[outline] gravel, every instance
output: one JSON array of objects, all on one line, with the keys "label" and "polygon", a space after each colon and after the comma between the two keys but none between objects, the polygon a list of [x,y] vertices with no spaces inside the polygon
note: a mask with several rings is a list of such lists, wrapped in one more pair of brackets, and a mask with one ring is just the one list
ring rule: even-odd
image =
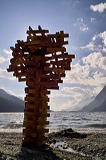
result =
[{"label": "gravel", "polygon": [[[98,133],[84,134],[84,133],[80,135],[80,133],[77,134],[76,132],[69,130],[68,131],[68,132],[66,130],[56,133],[52,133],[48,135],[49,137],[49,139],[48,143],[44,145],[39,148],[32,146],[23,147],[22,144],[22,134],[20,133],[0,133],[0,160],[105,160],[106,158],[106,134],[102,133]],[[67,136],[66,131],[68,134]],[[58,145],[55,144],[60,144]],[[75,134],[75,138],[74,136]]]}]

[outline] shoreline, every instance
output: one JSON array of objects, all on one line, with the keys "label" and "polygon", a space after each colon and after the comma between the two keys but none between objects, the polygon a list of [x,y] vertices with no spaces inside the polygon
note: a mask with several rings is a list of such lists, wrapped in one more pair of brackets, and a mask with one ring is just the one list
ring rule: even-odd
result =
[{"label": "shoreline", "polygon": [[[8,132],[10,133],[4,132],[0,132],[0,158],[3,160],[35,160],[63,160],[61,159],[70,160],[89,160],[102,160],[106,159],[106,133],[97,133],[99,132],[91,133],[86,133],[88,134],[73,131],[72,129],[67,129],[57,132],[48,134],[49,138],[47,145],[43,145],[42,147],[38,148],[37,148],[33,146],[26,147],[22,147],[22,133]],[[56,146],[56,142],[58,144],[58,142],[64,142],[63,144],[59,145]]]},{"label": "shoreline", "polygon": [[[64,127],[64,125],[60,127],[58,126],[52,126],[54,127],[50,126],[48,127],[47,125],[47,127],[49,130],[49,134],[53,132],[56,132],[67,129],[68,128],[73,128],[73,130],[77,131],[75,132],[86,133],[94,133],[92,132],[101,133],[106,133],[106,124],[99,124],[95,123],[97,124],[90,124],[82,126],[76,126],[76,127],[74,126],[66,127],[66,124]],[[22,133],[22,129],[23,130],[22,124],[10,124],[4,125],[6,124],[0,124],[0,133],[4,133],[2,132],[8,133],[12,132],[13,133]]]}]

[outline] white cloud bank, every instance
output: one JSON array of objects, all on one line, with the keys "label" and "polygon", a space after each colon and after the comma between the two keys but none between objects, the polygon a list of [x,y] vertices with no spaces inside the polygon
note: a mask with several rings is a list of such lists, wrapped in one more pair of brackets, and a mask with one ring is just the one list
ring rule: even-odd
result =
[{"label": "white cloud bank", "polygon": [[[93,97],[97,95],[103,88],[106,84],[106,56],[104,55],[106,52],[106,31],[99,33],[94,35],[91,40],[86,46],[80,47],[80,49],[88,50],[90,54],[84,57],[75,64],[72,65],[72,67],[71,71],[67,71],[66,76],[63,80],[63,88],[56,93],[54,91],[51,95],[51,102],[50,106],[56,110],[63,110],[68,108],[72,108],[72,110],[74,110],[74,106],[78,104],[87,98]],[[64,86],[65,83],[67,83],[67,87]]]},{"label": "white cloud bank", "polygon": [[[95,34],[92,38],[91,42],[88,42],[90,43],[85,46],[79,48],[83,49],[89,49],[87,50],[102,52],[100,51],[106,52],[106,31],[100,33],[99,34]],[[101,44],[101,42],[104,44],[100,45],[99,43],[97,44],[98,39],[99,40]]]},{"label": "white cloud bank", "polygon": [[[74,110],[74,106],[78,104],[80,102],[86,99],[97,95],[106,84],[106,57],[101,54],[103,53],[98,52],[94,52],[83,58],[80,61],[72,66],[72,70],[67,72],[66,75],[66,77],[62,80],[64,80],[63,86],[61,90],[57,91],[53,91],[50,96],[50,106],[55,110],[63,110],[71,107],[72,109],[73,110]],[[66,83],[67,83],[67,87],[65,86],[64,85]]]},{"label": "white cloud bank", "polygon": [[90,8],[92,10],[95,12],[97,11],[101,13],[104,12],[105,8],[106,10],[106,3],[102,3],[95,5],[91,5]]},{"label": "white cloud bank", "polygon": [[67,72],[66,77],[64,80],[65,83],[77,84],[90,86],[96,87],[99,86],[104,86],[106,83],[106,57],[104,57],[101,53],[97,52],[94,52],[92,53],[86,57],[83,57],[82,60],[81,60],[76,64],[72,66],[72,68],[71,72]]}]

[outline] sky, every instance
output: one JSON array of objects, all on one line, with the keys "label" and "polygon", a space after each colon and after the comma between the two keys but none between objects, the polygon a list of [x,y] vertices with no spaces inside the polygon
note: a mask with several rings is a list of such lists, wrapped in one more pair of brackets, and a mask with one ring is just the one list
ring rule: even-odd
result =
[{"label": "sky", "polygon": [[12,51],[10,50],[10,46],[15,46],[15,43],[17,43],[17,40],[22,40],[26,41],[27,37],[26,31],[30,25],[34,30],[38,29],[38,25],[41,25],[42,29],[48,29],[50,34],[54,34],[62,30],[70,35],[68,39],[69,44],[65,46],[68,53],[76,55],[71,64],[71,71],[66,71],[66,76],[63,80],[63,84],[59,84],[59,90],[52,90],[50,96],[49,95],[50,100],[49,104],[51,109],[57,111],[68,109],[70,107],[72,111],[76,105],[85,100],[96,96],[103,88],[106,84],[106,0],[38,0],[0,0],[0,87],[9,93],[24,99],[25,96],[24,89],[26,86],[25,82],[18,82],[18,78],[13,77],[13,73],[8,73],[7,68],[9,67],[10,61],[12,57]]}]

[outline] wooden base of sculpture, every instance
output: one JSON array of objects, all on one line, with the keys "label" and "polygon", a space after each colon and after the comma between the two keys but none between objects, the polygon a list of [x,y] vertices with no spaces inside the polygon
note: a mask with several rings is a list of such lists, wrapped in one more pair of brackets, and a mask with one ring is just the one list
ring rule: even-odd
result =
[{"label": "wooden base of sculpture", "polygon": [[49,115],[48,111],[49,107],[47,103],[48,103],[48,99],[47,94],[49,94],[49,93],[46,88],[39,86],[35,86],[35,88],[32,88],[32,86],[28,86],[25,90],[26,94],[27,94],[25,98],[25,105],[24,116],[24,120],[23,127],[25,127],[25,129],[23,129],[23,133],[24,137],[23,140],[23,144],[33,144],[38,146],[42,145],[46,140],[47,142],[47,137],[44,135],[50,130],[45,128],[49,123],[47,120],[47,117],[49,117]]}]

